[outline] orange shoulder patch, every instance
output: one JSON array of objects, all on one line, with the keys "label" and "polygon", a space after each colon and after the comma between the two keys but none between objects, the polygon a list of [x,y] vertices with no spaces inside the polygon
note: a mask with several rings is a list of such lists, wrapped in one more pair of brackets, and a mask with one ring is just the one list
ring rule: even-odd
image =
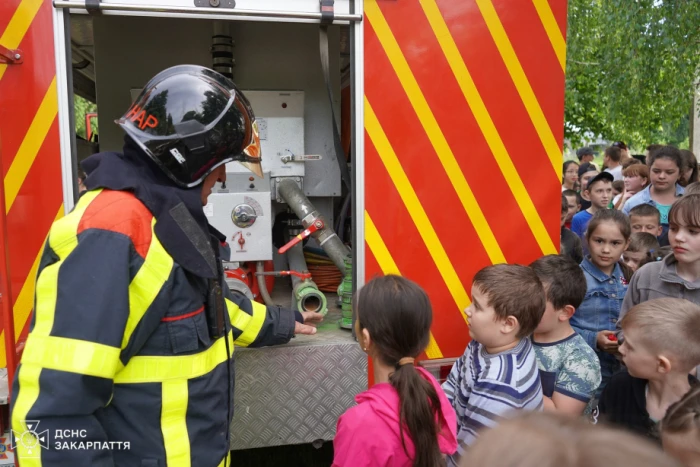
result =
[{"label": "orange shoulder patch", "polygon": [[79,223],[77,233],[79,234],[83,231],[91,228],[111,231],[121,233],[130,237],[138,254],[145,258],[150,245],[152,236],[151,225],[153,215],[142,202],[129,192],[109,190],[105,189],[89,204]]}]

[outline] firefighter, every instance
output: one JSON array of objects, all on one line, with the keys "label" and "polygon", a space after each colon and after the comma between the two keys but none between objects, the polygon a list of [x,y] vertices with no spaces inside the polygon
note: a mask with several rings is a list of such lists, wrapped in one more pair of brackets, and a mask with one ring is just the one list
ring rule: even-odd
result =
[{"label": "firefighter", "polygon": [[72,212],[52,225],[38,268],[34,311],[30,331],[13,386],[10,414],[16,452],[23,466],[216,467],[230,465],[229,428],[233,416],[234,346],[263,346],[287,343],[294,334],[313,334],[321,315],[262,305],[230,292],[225,285],[221,256],[222,235],[209,226],[202,207],[216,181],[225,181],[225,162],[238,161],[262,177],[260,143],[254,113],[245,97],[228,78],[200,66],[182,65],[162,71],[149,82],[131,108],[117,122],[126,133],[123,153],[98,153],[81,164],[88,175],[83,193]]}]

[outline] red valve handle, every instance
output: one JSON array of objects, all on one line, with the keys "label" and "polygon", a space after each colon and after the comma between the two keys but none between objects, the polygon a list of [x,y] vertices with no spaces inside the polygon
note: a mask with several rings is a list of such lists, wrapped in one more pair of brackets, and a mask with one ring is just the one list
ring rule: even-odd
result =
[{"label": "red valve handle", "polygon": [[296,271],[282,271],[279,273],[283,276],[285,276],[292,275],[298,277],[303,280],[309,279],[313,276],[309,272],[303,273]]},{"label": "red valve handle", "polygon": [[324,228],[324,223],[319,219],[317,219],[306,229],[301,233],[296,236],[289,242],[278,250],[279,254],[283,254],[285,253],[294,246],[306,238],[310,236],[315,232]]},{"label": "red valve handle", "polygon": [[286,271],[271,271],[267,272],[256,272],[256,275],[265,276],[273,276],[277,277],[286,276],[294,276],[298,277],[303,280],[311,279],[312,277],[310,272]]}]

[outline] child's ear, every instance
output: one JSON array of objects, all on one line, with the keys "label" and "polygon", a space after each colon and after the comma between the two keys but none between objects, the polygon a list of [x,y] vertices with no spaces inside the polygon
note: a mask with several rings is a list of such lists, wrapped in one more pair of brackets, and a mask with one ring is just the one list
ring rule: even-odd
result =
[{"label": "child's ear", "polygon": [[659,373],[666,374],[670,373],[672,366],[671,361],[666,357],[662,355],[659,355],[657,361],[657,370]]},{"label": "child's ear", "polygon": [[657,230],[657,235],[655,236],[660,237],[662,235],[663,231],[663,226],[661,225],[660,224]]},{"label": "child's ear", "polygon": [[559,321],[561,321],[570,320],[573,315],[575,312],[575,308],[571,305],[566,305],[561,311],[560,315],[559,316]]},{"label": "child's ear", "polygon": [[504,319],[502,326],[502,331],[504,334],[508,334],[518,330],[519,324],[518,320],[514,315],[509,315]]},{"label": "child's ear", "polygon": [[372,343],[372,341],[371,337],[367,328],[363,328],[358,338],[359,342],[363,350],[367,351],[370,347]]}]

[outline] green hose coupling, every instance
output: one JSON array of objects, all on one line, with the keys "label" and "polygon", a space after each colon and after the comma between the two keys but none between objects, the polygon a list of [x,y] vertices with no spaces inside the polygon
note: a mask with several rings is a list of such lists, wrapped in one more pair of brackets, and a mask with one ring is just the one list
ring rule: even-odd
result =
[{"label": "green hose coupling", "polygon": [[324,294],[319,290],[314,282],[310,280],[305,280],[298,283],[294,288],[294,293],[298,311],[303,312],[316,312],[325,317],[328,311],[327,300]]}]

